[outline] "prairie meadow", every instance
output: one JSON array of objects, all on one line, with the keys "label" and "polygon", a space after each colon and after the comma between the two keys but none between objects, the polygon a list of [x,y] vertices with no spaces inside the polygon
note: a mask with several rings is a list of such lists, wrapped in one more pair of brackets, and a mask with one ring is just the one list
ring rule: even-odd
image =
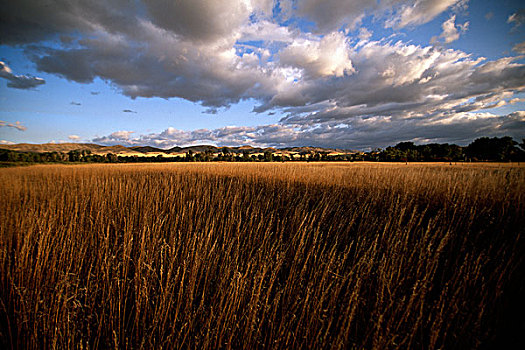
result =
[{"label": "prairie meadow", "polygon": [[180,163],[162,164],[41,165],[0,169],[0,340],[4,348],[275,348],[368,348],[391,349],[486,348],[518,344],[524,307],[525,187],[525,167],[514,164],[314,163]]}]

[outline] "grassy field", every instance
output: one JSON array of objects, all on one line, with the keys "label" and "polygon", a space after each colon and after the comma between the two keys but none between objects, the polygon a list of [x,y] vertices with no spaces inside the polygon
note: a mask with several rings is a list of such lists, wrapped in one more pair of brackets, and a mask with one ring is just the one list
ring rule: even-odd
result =
[{"label": "grassy field", "polygon": [[412,348],[419,349],[499,347],[519,343],[523,323],[525,280],[525,168],[510,164],[497,164],[263,163],[188,163],[143,165],[48,165],[0,169],[0,335],[4,348],[239,348]]}]

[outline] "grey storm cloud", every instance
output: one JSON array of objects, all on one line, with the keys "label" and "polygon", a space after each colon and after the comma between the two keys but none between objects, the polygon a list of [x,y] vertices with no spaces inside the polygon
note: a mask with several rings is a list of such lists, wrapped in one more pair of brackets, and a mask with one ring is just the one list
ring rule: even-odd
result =
[{"label": "grey storm cloud", "polygon": [[[437,141],[446,130],[449,139],[462,141],[483,131],[489,136],[501,132],[523,132],[523,114],[498,116],[486,114],[484,110],[513,103],[525,89],[525,66],[514,56],[491,61],[475,58],[462,51],[389,40],[370,41],[371,36],[362,30],[353,38],[340,29],[356,30],[365,16],[381,21],[386,28],[410,28],[430,21],[446,11],[456,12],[467,7],[467,0],[392,0],[388,1],[284,0],[277,3],[271,0],[188,0],[174,1],[146,0],[130,2],[126,0],[101,1],[59,0],[51,2],[20,0],[4,1],[0,9],[1,44],[21,45],[38,70],[81,83],[89,83],[99,78],[116,86],[123,94],[132,98],[142,97],[181,98],[201,104],[210,114],[243,100],[254,100],[257,104],[253,112],[284,113],[278,124],[236,129],[197,130],[189,132],[169,129],[157,134],[135,136],[126,130],[93,140],[102,143],[148,144],[159,146],[205,141],[224,144],[317,145],[359,148],[375,139],[380,144],[419,137]],[[280,25],[272,19],[272,8],[279,5],[283,21],[293,16],[308,19],[315,24],[314,32],[308,33]],[[457,25],[452,13],[438,38],[445,42],[453,42],[466,27]],[[2,69],[2,76],[14,87],[43,84],[39,78],[9,75]],[[509,23],[520,24],[521,9],[509,18]],[[250,41],[261,41],[265,45],[250,46]],[[521,53],[521,46],[516,44],[515,51]]]},{"label": "grey storm cloud", "polygon": [[519,140],[525,132],[525,111],[518,111],[504,116],[487,113],[461,113],[429,119],[409,120],[376,117],[368,118],[361,117],[352,119],[344,123],[326,123],[306,128],[303,124],[278,124],[249,127],[228,127],[187,131],[169,128],[162,132],[132,137],[130,131],[115,132],[107,136],[95,138],[93,142],[110,145],[120,144],[129,146],[148,145],[167,148],[175,146],[182,146],[211,143],[221,146],[239,146],[247,144],[265,147],[305,146],[334,147],[352,149],[365,149],[370,146],[370,139],[374,139],[374,146],[385,147],[403,141],[426,142],[452,142],[465,145],[477,137],[509,135]]},{"label": "grey storm cloud", "polygon": [[24,75],[15,75],[10,68],[4,62],[0,61],[0,77],[8,80],[7,86],[12,88],[23,89],[31,89],[43,84],[45,84],[45,80],[41,78]]},{"label": "grey storm cloud", "polygon": [[45,1],[23,0],[12,1],[7,0],[1,2],[0,11],[0,30],[3,34],[0,38],[0,43],[9,45],[39,42],[43,40],[53,39],[62,34],[72,34],[76,32],[91,33],[97,30],[97,26],[101,26],[106,30],[114,32],[126,28],[132,31],[137,10],[133,2],[122,0],[112,0],[108,1],[96,0],[91,1],[79,0],[63,0]]},{"label": "grey storm cloud", "polygon": [[427,23],[444,11],[452,7],[464,7],[468,1],[462,0],[401,0],[379,1],[373,0],[351,1],[327,0],[307,0],[301,1],[285,0],[281,2],[281,7],[288,16],[295,14],[312,20],[317,26],[318,30],[324,32],[336,30],[343,25],[348,25],[352,28],[359,24],[365,15],[373,15],[377,18],[389,16],[385,22],[385,27],[393,27],[400,28]]},{"label": "grey storm cloud", "polygon": [[126,109],[122,110],[122,112],[127,113],[135,113],[135,114],[138,112],[129,109]]}]

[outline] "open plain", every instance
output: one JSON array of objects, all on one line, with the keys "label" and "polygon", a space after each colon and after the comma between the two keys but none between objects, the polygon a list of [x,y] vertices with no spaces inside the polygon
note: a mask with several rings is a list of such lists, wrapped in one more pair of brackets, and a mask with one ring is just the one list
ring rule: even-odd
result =
[{"label": "open plain", "polygon": [[519,342],[524,288],[525,167],[514,164],[303,163],[194,163],[160,164],[41,165],[0,169],[0,338],[6,348],[224,348],[482,348]]}]

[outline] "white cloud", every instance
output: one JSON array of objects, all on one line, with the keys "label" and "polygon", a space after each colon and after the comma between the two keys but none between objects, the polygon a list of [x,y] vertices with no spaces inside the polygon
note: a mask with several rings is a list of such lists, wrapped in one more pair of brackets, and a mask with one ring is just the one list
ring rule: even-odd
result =
[{"label": "white cloud", "polygon": [[133,131],[116,131],[107,136],[94,138],[93,142],[105,144],[126,144],[130,142],[130,136],[135,132]]},{"label": "white cloud", "polygon": [[80,140],[80,136],[76,135],[70,135],[69,134],[68,139],[75,141],[76,141]]},{"label": "white cloud", "polygon": [[385,27],[400,28],[427,23],[443,12],[450,9],[459,10],[467,7],[468,0],[397,0],[377,1],[373,0],[353,1],[325,0],[303,0],[299,1],[289,0],[281,0],[280,5],[288,17],[293,15],[309,19],[315,23],[318,31],[324,33],[336,30],[343,26],[353,29],[367,16],[371,15],[377,18],[385,19]]},{"label": "white cloud", "polygon": [[273,22],[266,20],[262,20],[257,22],[248,24],[248,25],[242,27],[239,36],[239,41],[256,41],[260,40],[268,42],[293,42],[294,33],[292,33],[288,27],[284,27],[277,24]]},{"label": "white cloud", "polygon": [[468,1],[460,0],[416,0],[404,2],[396,9],[395,8],[391,19],[387,20],[385,24],[386,27],[401,28],[409,26],[421,25],[430,21],[443,12],[452,7],[465,7]]},{"label": "white cloud", "polygon": [[281,64],[304,70],[307,76],[313,78],[332,76],[340,77],[354,72],[352,64],[349,58],[350,50],[350,46],[344,34],[337,32],[332,32],[318,41],[304,40],[297,40],[282,50],[279,56]]},{"label": "white cloud", "polygon": [[4,140],[0,140],[0,144],[3,145],[12,145],[16,143],[10,141]]},{"label": "white cloud", "polygon": [[112,133],[110,136],[116,139],[120,139],[125,140],[129,139],[129,138],[134,131],[119,131]]},{"label": "white cloud", "polygon": [[26,131],[27,129],[27,127],[23,126],[21,122],[19,121],[14,122],[16,123],[11,123],[4,121],[0,121],[0,127],[9,127],[14,128],[20,131]]},{"label": "white cloud", "polygon": [[468,30],[469,25],[468,21],[462,24],[458,24],[457,27],[455,23],[456,15],[453,15],[447,20],[442,24],[442,32],[439,37],[434,37],[431,39],[431,43],[434,43],[438,41],[438,39],[443,39],[444,43],[446,44],[450,43],[459,39],[460,35]]}]

